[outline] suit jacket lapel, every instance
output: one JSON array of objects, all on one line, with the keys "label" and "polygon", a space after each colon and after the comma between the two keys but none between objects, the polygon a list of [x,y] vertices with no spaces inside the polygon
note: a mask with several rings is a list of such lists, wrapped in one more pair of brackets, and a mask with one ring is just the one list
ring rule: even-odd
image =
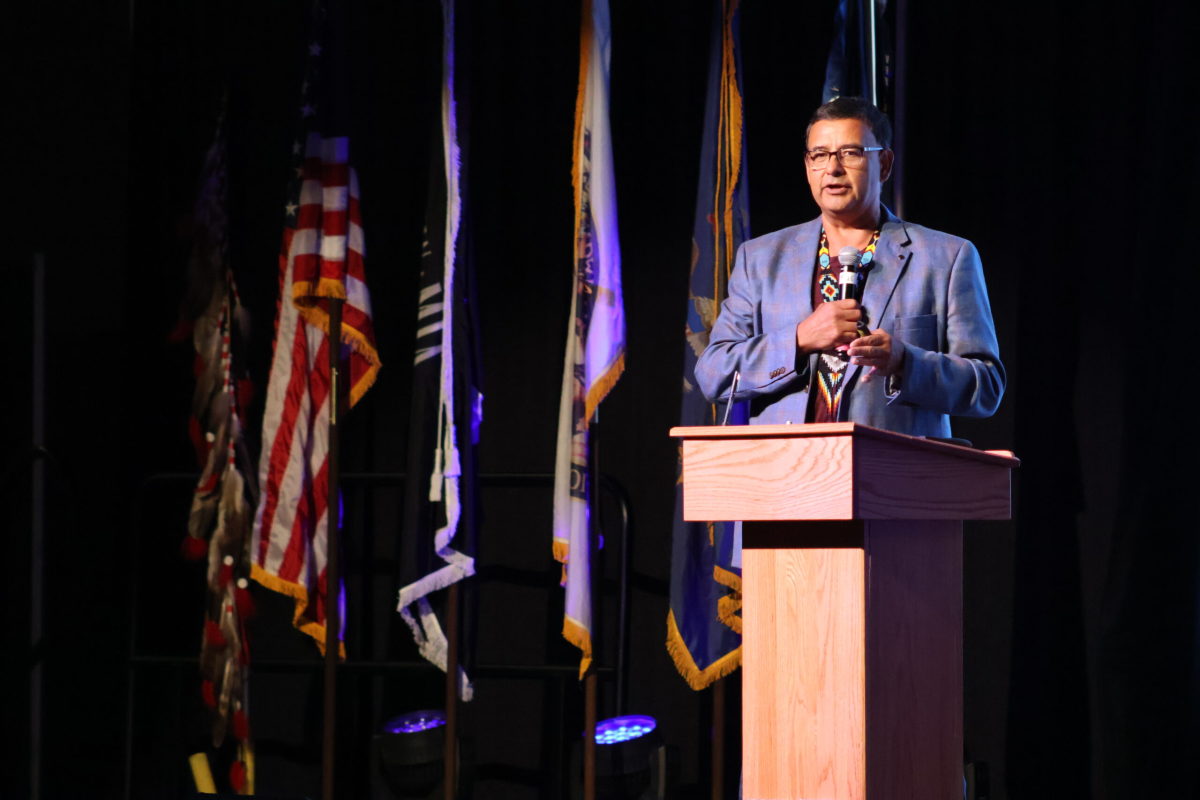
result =
[{"label": "suit jacket lapel", "polygon": [[867,325],[871,329],[877,328],[884,316],[900,279],[907,267],[911,252],[911,240],[902,221],[885,208],[885,218],[881,229],[874,260],[870,270],[861,304],[868,315]]},{"label": "suit jacket lapel", "polygon": [[[794,242],[797,252],[798,267],[796,271],[797,284],[795,292],[791,294],[796,297],[797,323],[807,318],[813,311],[812,297],[816,268],[816,263],[822,225],[820,217],[801,226],[796,235]],[[811,392],[816,372],[818,355],[812,354],[808,358],[809,378],[809,392]]]}]

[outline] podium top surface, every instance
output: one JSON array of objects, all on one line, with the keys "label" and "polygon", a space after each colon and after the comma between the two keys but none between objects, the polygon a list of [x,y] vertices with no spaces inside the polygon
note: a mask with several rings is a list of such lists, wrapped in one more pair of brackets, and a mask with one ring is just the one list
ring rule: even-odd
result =
[{"label": "podium top surface", "polygon": [[684,520],[733,520],[948,519],[1011,519],[1011,470],[1021,463],[1009,451],[988,451],[851,423],[823,423],[819,424],[676,427],[670,433],[681,440]]},{"label": "podium top surface", "polygon": [[852,422],[830,423],[708,426],[675,426],[668,433],[675,439],[748,439],[769,438],[776,439],[818,437],[847,437],[887,441],[920,450],[924,450],[998,466],[1014,468],[1020,465],[1020,460],[1009,450],[981,450],[953,443],[895,432]]}]

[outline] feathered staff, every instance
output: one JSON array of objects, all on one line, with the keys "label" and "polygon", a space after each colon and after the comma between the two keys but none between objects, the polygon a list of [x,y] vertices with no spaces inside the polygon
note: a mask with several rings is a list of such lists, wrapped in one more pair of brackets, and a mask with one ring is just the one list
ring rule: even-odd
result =
[{"label": "feathered staff", "polygon": [[200,657],[203,702],[212,712],[212,744],[219,748],[230,731],[237,741],[238,755],[230,770],[230,784],[240,793],[253,793],[253,761],[248,722],[247,690],[249,653],[243,620],[253,612],[247,581],[249,570],[248,546],[257,492],[245,475],[253,475],[242,435],[241,413],[250,389],[237,353],[247,334],[248,317],[240,302],[228,257],[224,113],[206,157],[194,218],[194,241],[189,264],[189,287],[183,310],[185,324],[190,322],[196,355],[196,384],[192,407],[191,434],[202,470],[193,497],[184,547],[185,555],[196,560],[208,557],[206,610]]}]

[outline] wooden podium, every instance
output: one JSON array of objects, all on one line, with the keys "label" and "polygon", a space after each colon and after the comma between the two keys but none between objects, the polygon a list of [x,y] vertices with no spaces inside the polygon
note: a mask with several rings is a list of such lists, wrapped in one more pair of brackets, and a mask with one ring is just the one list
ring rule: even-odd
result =
[{"label": "wooden podium", "polygon": [[672,428],[671,435],[682,439],[684,519],[691,521],[743,520],[743,796],[748,800],[957,800],[963,793],[962,690],[962,520],[1010,518],[1010,470],[1020,463],[1008,451],[981,451],[849,423]]}]

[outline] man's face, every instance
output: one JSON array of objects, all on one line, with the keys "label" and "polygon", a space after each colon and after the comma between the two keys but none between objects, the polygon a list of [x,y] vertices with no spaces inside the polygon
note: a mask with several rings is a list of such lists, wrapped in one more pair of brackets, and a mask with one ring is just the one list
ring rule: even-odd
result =
[{"label": "man's face", "polygon": [[[847,168],[839,158],[831,157],[824,169],[812,170],[805,161],[809,185],[814,199],[825,215],[849,224],[866,217],[874,217],[880,206],[881,185],[890,173],[893,156],[891,150],[866,153],[863,163],[856,168]],[[807,139],[807,150],[823,150],[834,152],[844,147],[870,147],[879,145],[868,126],[858,119],[840,119],[836,120],[819,120],[812,125]]]}]

